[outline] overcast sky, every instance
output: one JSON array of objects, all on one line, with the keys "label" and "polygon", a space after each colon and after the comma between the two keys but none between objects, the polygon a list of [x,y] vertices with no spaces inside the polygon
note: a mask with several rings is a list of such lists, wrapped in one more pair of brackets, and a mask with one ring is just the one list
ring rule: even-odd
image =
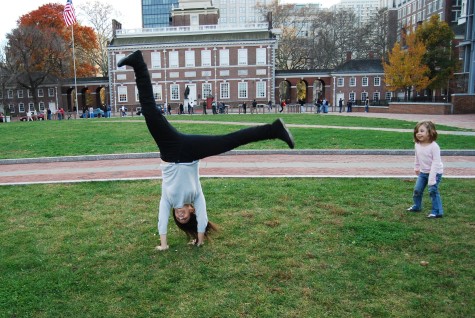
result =
[{"label": "overcast sky", "polygon": [[[4,4],[2,10],[0,10],[0,42],[5,42],[5,35],[18,26],[16,23],[20,16],[21,16],[37,9],[44,4],[53,3],[57,3],[66,4],[66,0],[59,1],[51,0],[18,0],[10,4]],[[128,29],[141,28],[141,0],[99,0],[102,2],[110,3],[117,11],[117,15],[112,16],[121,22],[124,29]],[[324,7],[328,7],[340,1],[341,0],[284,0],[285,3],[322,3]],[[94,0],[73,0],[73,4],[76,9],[88,2],[94,2]],[[79,15],[78,20],[82,18]],[[78,14],[80,10],[76,10]]]}]

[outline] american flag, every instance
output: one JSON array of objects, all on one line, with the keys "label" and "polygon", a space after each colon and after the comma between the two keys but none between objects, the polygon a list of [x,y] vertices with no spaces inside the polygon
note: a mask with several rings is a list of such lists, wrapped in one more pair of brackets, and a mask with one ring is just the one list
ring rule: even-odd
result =
[{"label": "american flag", "polygon": [[72,2],[72,0],[67,0],[67,2],[64,9],[63,16],[67,27],[68,26],[69,27],[70,26],[76,22],[76,18],[73,5]]}]

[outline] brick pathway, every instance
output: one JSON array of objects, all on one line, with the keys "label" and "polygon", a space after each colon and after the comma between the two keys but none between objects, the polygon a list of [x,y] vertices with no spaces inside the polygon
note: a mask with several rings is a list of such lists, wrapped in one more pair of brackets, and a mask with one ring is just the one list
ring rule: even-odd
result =
[{"label": "brick pathway", "polygon": [[[298,155],[290,154],[256,155],[224,155],[207,158],[201,161],[200,171],[201,177],[346,177],[413,178],[413,157],[408,155]],[[2,165],[0,173],[0,185],[6,185],[40,183],[79,182],[92,181],[148,179],[161,178],[160,159],[156,158],[137,158],[132,159],[96,160],[60,162],[32,163]],[[475,156],[446,156],[443,158],[445,167],[444,178],[475,178]]]},{"label": "brick pathway", "polygon": [[[201,161],[200,171],[201,177],[346,177],[413,178],[413,151],[384,151],[365,153],[342,151],[308,151],[290,150],[275,152],[236,151],[231,154],[207,158]],[[21,163],[0,162],[0,185],[11,185],[37,183],[51,183],[117,180],[152,179],[161,178],[160,161],[156,153],[142,154],[51,158],[25,160]],[[475,178],[475,149],[466,153],[452,152],[442,156],[445,168],[444,178]],[[434,119],[438,123],[470,129],[475,129],[475,115],[436,115]],[[424,115],[409,115],[366,113],[351,113],[352,116],[367,116],[385,118],[396,118],[416,121],[422,119]]]}]

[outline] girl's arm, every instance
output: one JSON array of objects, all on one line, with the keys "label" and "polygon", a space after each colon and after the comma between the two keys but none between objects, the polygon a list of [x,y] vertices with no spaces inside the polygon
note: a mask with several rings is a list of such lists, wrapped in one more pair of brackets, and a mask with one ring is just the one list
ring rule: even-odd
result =
[{"label": "girl's arm", "polygon": [[431,167],[429,175],[428,185],[430,186],[436,184],[436,175],[441,168],[442,166],[441,154],[440,153],[440,148],[437,143],[433,142],[432,149],[432,158]]},{"label": "girl's arm", "polygon": [[204,244],[205,234],[208,223],[206,204],[205,198],[200,186],[199,190],[200,190],[198,195],[194,202],[195,213],[196,215],[198,226],[198,240],[196,243],[197,246]]},{"label": "girl's arm", "polygon": [[161,244],[155,248],[158,250],[161,251],[167,250],[169,247],[167,243],[167,236],[165,233],[164,235],[160,235],[160,240]]},{"label": "girl's arm", "polygon": [[170,247],[167,244],[167,231],[169,215],[172,208],[169,202],[165,198],[163,194],[160,201],[158,219],[158,231],[160,236],[160,240],[161,244],[160,245],[156,247],[156,249],[161,251],[166,250]]},{"label": "girl's arm", "polygon": [[415,144],[415,149],[414,166],[414,170],[416,175],[419,175],[420,171],[420,163],[418,155],[418,146],[419,145]]}]

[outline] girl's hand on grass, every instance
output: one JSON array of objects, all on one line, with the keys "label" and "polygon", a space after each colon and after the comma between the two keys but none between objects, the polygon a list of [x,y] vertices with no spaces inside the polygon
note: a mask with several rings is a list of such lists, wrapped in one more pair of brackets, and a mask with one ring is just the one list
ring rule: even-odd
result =
[{"label": "girl's hand on grass", "polygon": [[194,239],[190,241],[189,240],[188,245],[195,245],[196,243],[196,239]]},{"label": "girl's hand on grass", "polygon": [[168,245],[164,246],[159,245],[154,248],[158,251],[164,251],[169,249],[169,246]]}]

